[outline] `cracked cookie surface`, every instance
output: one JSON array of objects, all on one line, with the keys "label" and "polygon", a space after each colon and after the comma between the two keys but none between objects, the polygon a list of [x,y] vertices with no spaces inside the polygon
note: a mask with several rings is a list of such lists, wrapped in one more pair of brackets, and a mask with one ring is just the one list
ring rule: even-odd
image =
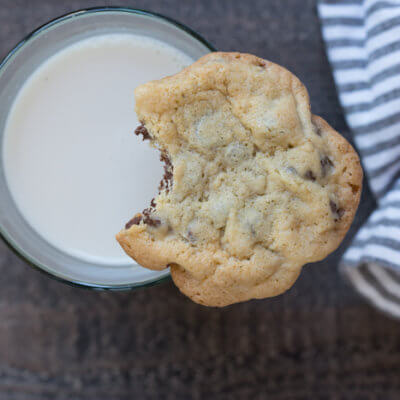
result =
[{"label": "cracked cookie surface", "polygon": [[137,114],[143,125],[138,132],[160,150],[166,166],[166,173],[160,186],[160,193],[152,202],[151,207],[136,215],[116,237],[126,253],[146,268],[159,270],[170,266],[173,280],[182,292],[197,302],[205,305],[222,306],[249,299],[269,297],[282,293],[294,283],[304,264],[320,260],[337,248],[351,224],[358,205],[361,191],[362,172],[357,154],[346,140],[320,118],[311,114],[307,91],[300,81],[284,68],[251,55],[236,53],[210,53],[176,75],[142,85],[135,92]]}]

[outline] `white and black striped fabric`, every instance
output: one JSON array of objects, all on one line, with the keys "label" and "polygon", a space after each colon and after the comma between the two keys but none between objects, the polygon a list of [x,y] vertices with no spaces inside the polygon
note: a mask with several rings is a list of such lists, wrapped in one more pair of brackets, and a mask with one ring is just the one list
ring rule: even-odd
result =
[{"label": "white and black striped fabric", "polygon": [[348,123],[354,133],[354,137],[371,189],[376,196],[378,207],[358,233],[349,249],[345,253],[341,266],[341,270],[358,291],[379,309],[394,317],[400,318],[400,0],[320,0],[318,5],[323,37],[325,41],[328,57],[331,64],[340,100]]}]

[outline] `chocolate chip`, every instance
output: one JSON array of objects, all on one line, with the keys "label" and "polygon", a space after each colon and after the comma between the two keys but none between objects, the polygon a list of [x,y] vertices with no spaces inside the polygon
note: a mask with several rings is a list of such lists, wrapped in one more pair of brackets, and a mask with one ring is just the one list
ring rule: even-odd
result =
[{"label": "chocolate chip", "polygon": [[135,225],[139,225],[141,221],[146,224],[153,227],[158,227],[161,223],[161,221],[155,218],[151,218],[151,214],[154,210],[146,209],[143,211],[143,215],[137,215],[133,218],[125,225],[125,229],[129,229],[131,226]]},{"label": "chocolate chip", "polygon": [[195,242],[196,240],[195,236],[191,230],[188,230],[187,235],[190,242]]},{"label": "chocolate chip", "polygon": [[320,162],[322,171],[322,177],[325,177],[329,171],[334,165],[332,161],[331,161],[329,157],[325,156],[326,157],[321,158]]},{"label": "chocolate chip", "polygon": [[261,67],[265,67],[266,66],[266,62],[262,60],[258,60],[257,63],[257,65]]},{"label": "chocolate chip", "polygon": [[139,225],[142,219],[142,215],[136,215],[136,216],[131,219],[131,220],[126,223],[125,228],[125,229],[129,229],[131,226],[135,225]]},{"label": "chocolate chip", "polygon": [[159,187],[159,191],[163,190],[164,188],[168,193],[172,185],[173,171],[173,167],[170,159],[166,153],[162,152],[160,156],[160,160],[165,164],[164,167],[164,175],[160,183]]},{"label": "chocolate chip", "polygon": [[145,140],[150,140],[151,138],[151,137],[148,131],[145,126],[144,126],[142,122],[135,130],[135,134],[138,136],[142,135],[143,142]]},{"label": "chocolate chip", "polygon": [[161,221],[157,219],[153,218],[149,217],[151,216],[146,216],[143,220],[144,223],[150,226],[155,227],[159,227],[157,226],[161,225]]},{"label": "chocolate chip", "polygon": [[172,164],[170,159],[166,152],[162,152],[160,156],[160,160],[165,163],[166,166],[171,167],[172,167]]},{"label": "chocolate chip", "polygon": [[153,198],[150,203],[150,205],[153,209],[154,208],[156,207],[155,199]]},{"label": "chocolate chip", "polygon": [[335,221],[337,221],[344,215],[345,211],[343,208],[339,208],[335,202],[331,200],[330,201],[330,207],[332,212],[335,216]]},{"label": "chocolate chip", "polygon": [[143,222],[148,225],[154,227],[160,226],[161,222],[159,219],[151,217],[154,212],[154,208],[150,207],[142,211],[143,217]]},{"label": "chocolate chip", "polygon": [[310,180],[314,182],[316,179],[315,175],[314,174],[311,170],[307,170],[309,171],[306,171],[305,176],[304,175],[305,179],[306,179]]}]

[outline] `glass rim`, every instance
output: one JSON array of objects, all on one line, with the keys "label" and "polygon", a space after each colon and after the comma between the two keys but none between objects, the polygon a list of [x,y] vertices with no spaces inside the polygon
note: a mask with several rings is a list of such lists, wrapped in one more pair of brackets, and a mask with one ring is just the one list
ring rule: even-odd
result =
[{"label": "glass rim", "polygon": [[[95,7],[82,9],[71,12],[52,19],[29,33],[10,50],[0,63],[0,73],[3,68],[14,55],[34,38],[51,27],[74,18],[78,18],[87,15],[113,12],[131,14],[144,17],[151,18],[165,22],[174,26],[201,43],[212,52],[217,50],[215,47],[194,30],[183,24],[171,18],[164,15],[146,10],[126,7],[108,6],[103,7]],[[170,281],[171,277],[169,273],[165,276],[154,278],[150,278],[144,281],[126,284],[107,284],[105,285],[80,281],[66,278],[49,269],[46,265],[38,261],[19,246],[8,234],[0,222],[0,237],[7,246],[19,257],[26,262],[29,266],[38,271],[55,280],[66,284],[70,286],[95,290],[122,291],[133,290],[141,288],[150,287],[165,282]]]}]

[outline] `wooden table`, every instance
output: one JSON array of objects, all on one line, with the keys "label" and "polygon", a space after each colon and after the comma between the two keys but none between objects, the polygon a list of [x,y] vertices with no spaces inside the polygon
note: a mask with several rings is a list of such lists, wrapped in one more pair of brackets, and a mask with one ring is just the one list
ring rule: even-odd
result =
[{"label": "wooden table", "polygon": [[[374,207],[374,201],[366,187],[353,229],[339,250],[322,262],[307,266],[295,286],[285,295],[270,300],[254,301],[221,309],[209,309],[196,305],[181,295],[171,283],[135,292],[116,293],[90,291],[72,288],[52,280],[30,268],[0,242],[0,400],[91,399],[267,399],[303,399],[400,399],[400,324],[374,311],[347,286],[338,274],[337,264],[351,237]],[[128,1],[116,0],[103,3],[148,9],[165,14],[196,29],[219,49],[249,52],[282,64],[298,75],[309,89],[313,111],[327,119],[336,129],[349,136],[340,108],[321,39],[314,0],[146,0]],[[8,50],[34,28],[50,19],[72,10],[98,5],[100,1],[0,0],[0,55],[5,56]]]}]

